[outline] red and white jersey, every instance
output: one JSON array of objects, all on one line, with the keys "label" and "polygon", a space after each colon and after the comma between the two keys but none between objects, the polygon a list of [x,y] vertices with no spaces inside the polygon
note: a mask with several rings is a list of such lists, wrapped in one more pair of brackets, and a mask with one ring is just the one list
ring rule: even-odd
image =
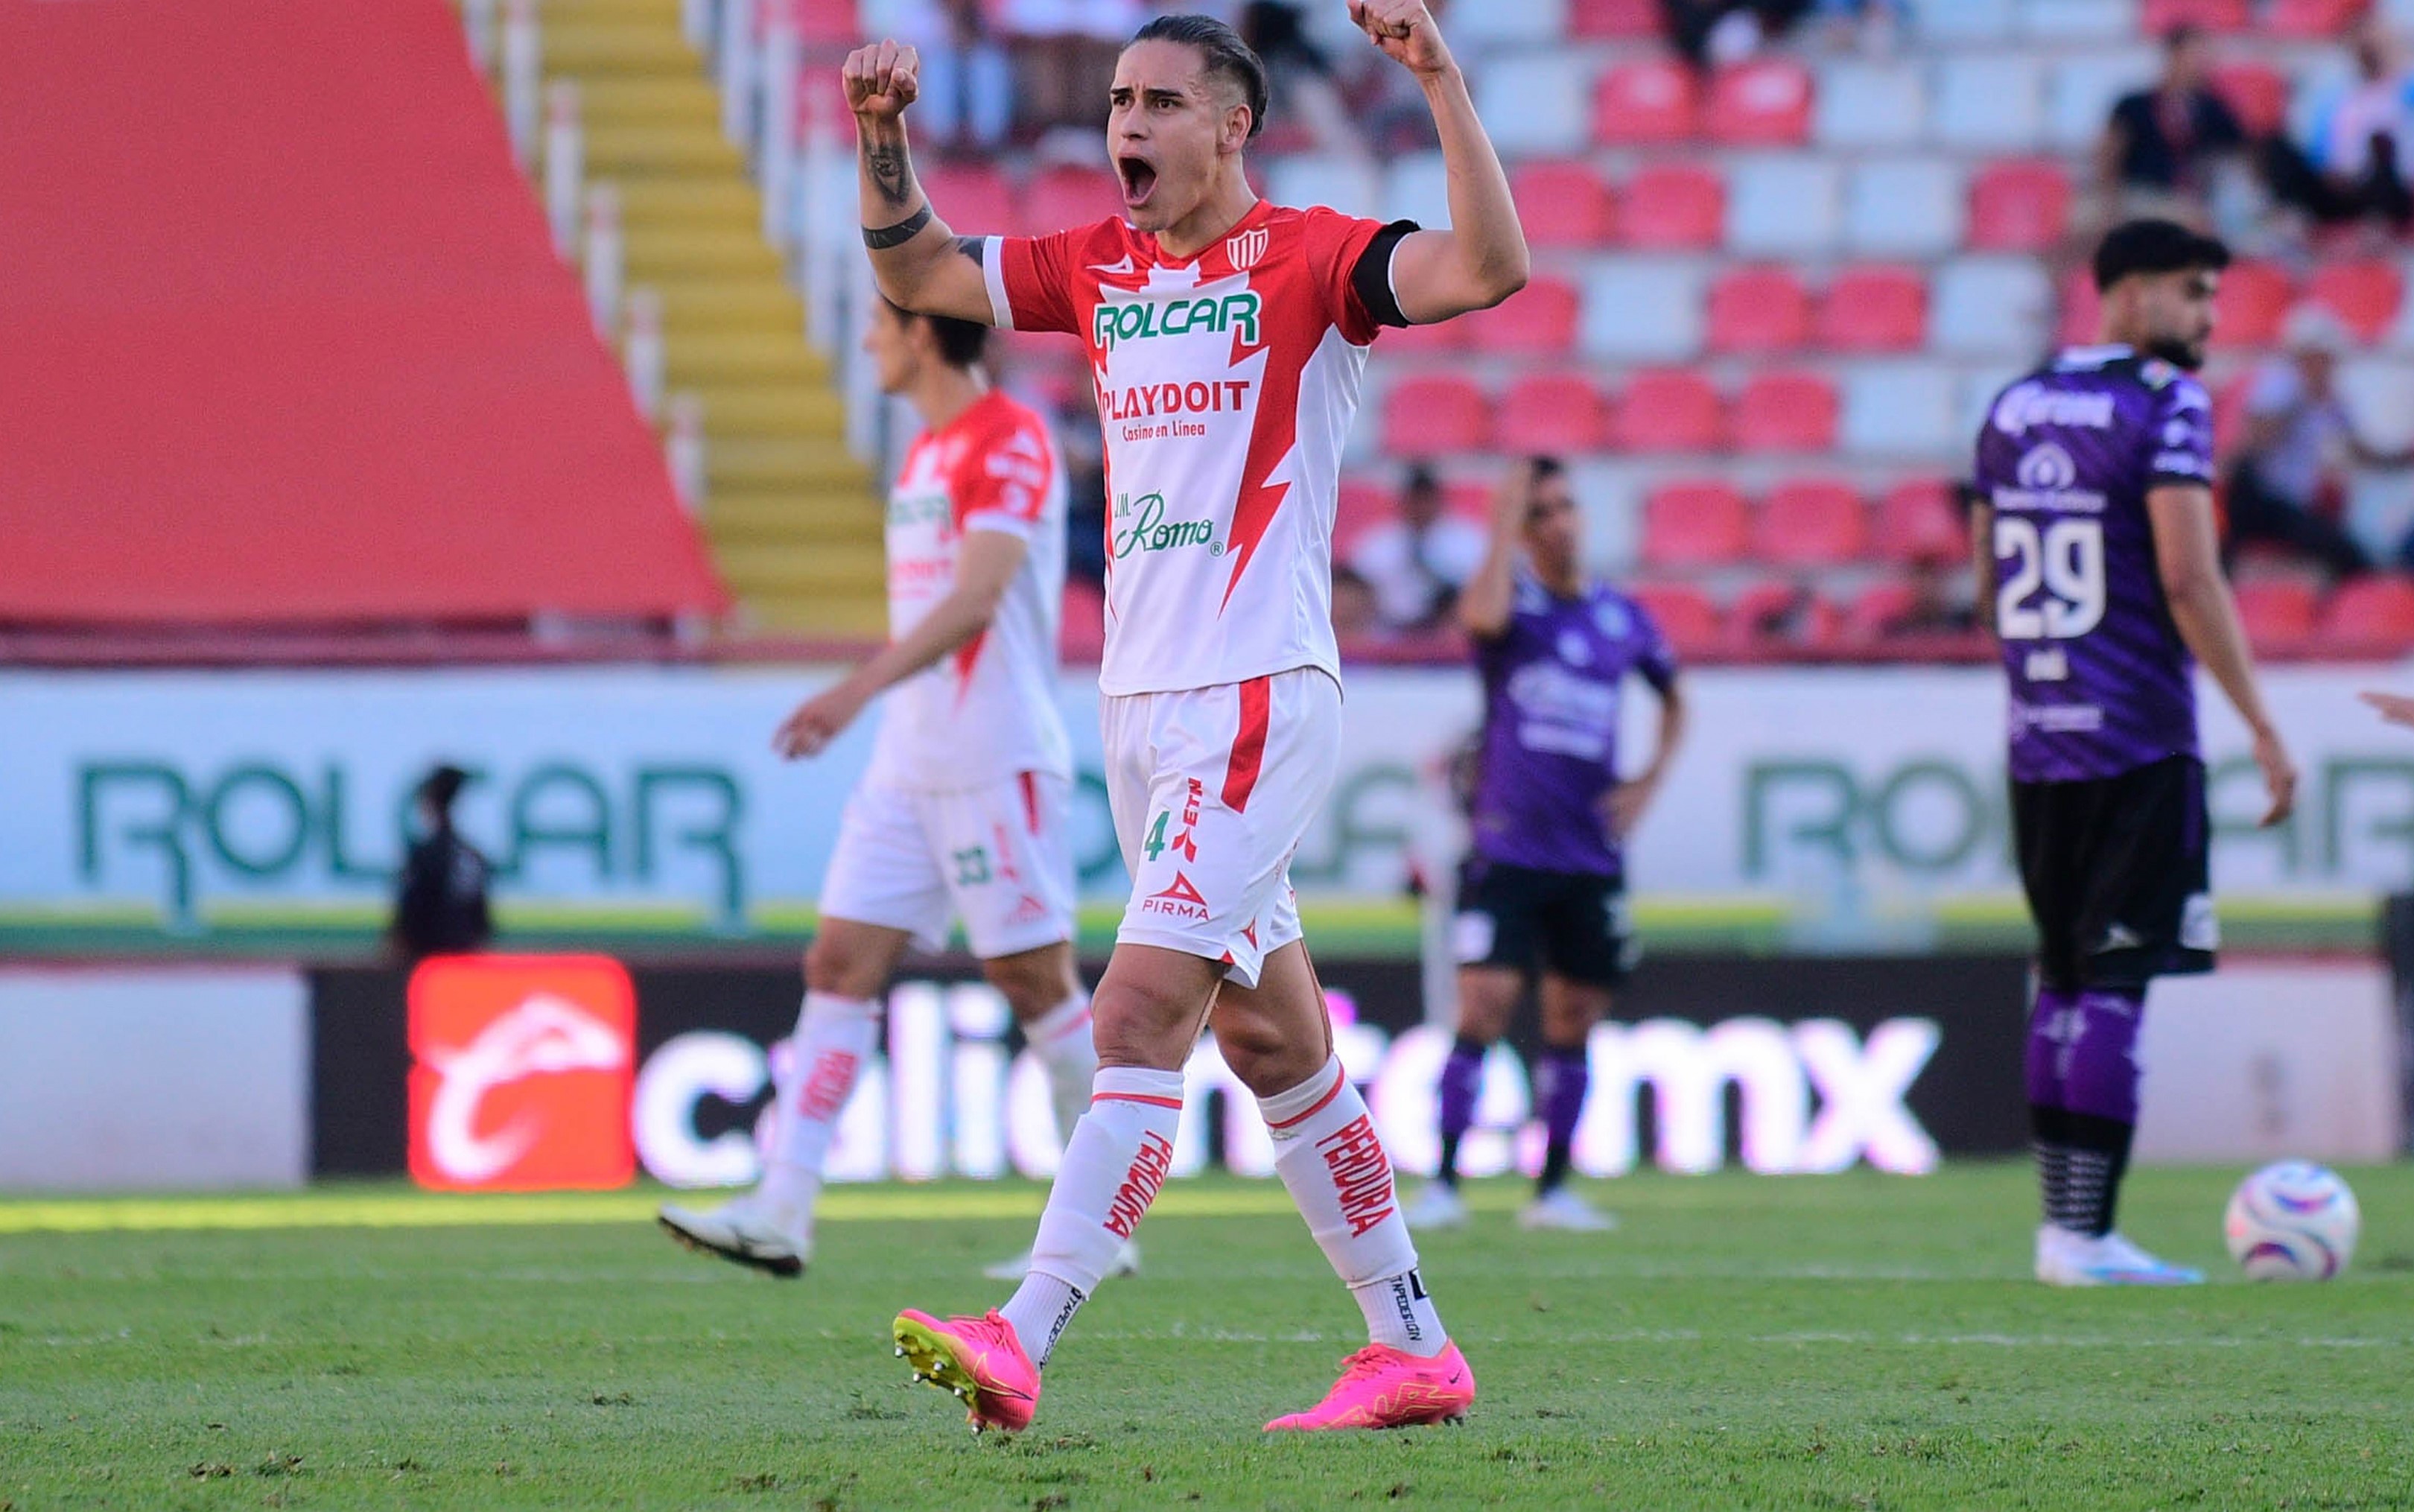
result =
[{"label": "red and white jersey", "polygon": [[1311,666],[1340,675],[1331,616],[1332,542],[1340,462],[1376,322],[1351,287],[1353,269],[1383,226],[1324,209],[1297,210],[1259,202],[1221,239],[1189,261],[1167,256],[1155,238],[1116,218],[1037,238],[991,237],[982,258],[998,327],[1078,334],[1088,345],[1103,428],[1108,486],[1108,609],[1100,690],[1114,696],[1205,688]]},{"label": "red and white jersey", "polygon": [[1028,771],[1071,778],[1069,741],[1055,699],[1058,630],[1065,578],[1065,482],[1053,442],[1039,415],[993,389],[943,427],[916,437],[891,491],[885,529],[891,638],[907,635],[955,586],[960,546],[969,532],[997,531],[1025,541],[1029,550],[988,628],[948,656],[888,690],[871,769],[872,780],[910,790],[959,790],[991,785]]}]

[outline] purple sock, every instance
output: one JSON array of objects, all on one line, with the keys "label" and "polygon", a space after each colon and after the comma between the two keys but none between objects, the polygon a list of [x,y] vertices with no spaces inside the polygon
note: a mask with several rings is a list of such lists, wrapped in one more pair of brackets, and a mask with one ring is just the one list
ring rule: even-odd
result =
[{"label": "purple sock", "polygon": [[1483,1062],[1488,1048],[1462,1035],[1456,1039],[1438,1078],[1441,1178],[1454,1185],[1457,1178],[1456,1159],[1460,1142],[1472,1125],[1482,1081]]},{"label": "purple sock", "polygon": [[2079,995],[2042,987],[2037,990],[2030,1022],[2025,1055],[2025,1082],[2028,1102],[2032,1107],[2063,1108],[2063,1074],[2060,1050],[2062,1039],[2070,1033]]},{"label": "purple sock", "polygon": [[2061,1050],[2063,1106],[2068,1111],[2134,1127],[2138,1117],[2140,1074],[2136,1054],[2144,1004],[2142,995],[2092,989],[2080,995],[2075,1007],[2080,1029]]},{"label": "purple sock", "polygon": [[1589,1083],[1588,1062],[1585,1047],[1543,1046],[1534,1070],[1534,1100],[1542,1114],[1547,1137],[1544,1164],[1537,1187],[1545,1193],[1563,1184],[1569,1172],[1574,1132],[1584,1108]]}]

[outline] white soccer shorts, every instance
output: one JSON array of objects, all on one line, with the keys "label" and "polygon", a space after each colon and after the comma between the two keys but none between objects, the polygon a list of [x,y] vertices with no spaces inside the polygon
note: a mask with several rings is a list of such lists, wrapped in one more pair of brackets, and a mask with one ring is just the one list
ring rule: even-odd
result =
[{"label": "white soccer shorts", "polygon": [[1263,678],[1196,690],[1105,697],[1101,711],[1106,780],[1117,838],[1134,886],[1117,940],[1173,950],[1227,965],[1229,978],[1255,988],[1264,957],[1302,936],[1288,867],[1310,823],[1326,801],[1337,773],[1342,696],[1338,684],[1321,669],[1301,668]]},{"label": "white soccer shorts", "polygon": [[905,931],[926,951],[945,946],[950,918],[961,919],[973,954],[987,961],[1072,939],[1076,934],[1076,888],[1069,831],[1070,783],[1054,775],[1024,773],[999,784],[961,791],[916,791],[866,781],[848,799],[820,901],[821,915]]}]

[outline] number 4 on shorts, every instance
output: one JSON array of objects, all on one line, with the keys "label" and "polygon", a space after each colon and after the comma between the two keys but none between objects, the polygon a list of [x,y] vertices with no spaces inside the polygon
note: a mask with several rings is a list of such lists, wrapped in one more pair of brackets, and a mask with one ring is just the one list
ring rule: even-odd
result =
[{"label": "number 4 on shorts", "polygon": [[1158,858],[1166,847],[1165,834],[1170,814],[1169,810],[1158,813],[1145,838],[1143,848],[1148,859],[1154,861]]}]

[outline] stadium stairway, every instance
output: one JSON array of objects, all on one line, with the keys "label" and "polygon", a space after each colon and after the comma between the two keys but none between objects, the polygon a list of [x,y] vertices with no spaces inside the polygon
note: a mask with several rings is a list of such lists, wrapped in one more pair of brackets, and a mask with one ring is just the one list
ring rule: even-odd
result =
[{"label": "stadium stairway", "polygon": [[620,196],[627,287],[658,289],[663,301],[667,388],[702,398],[708,481],[703,516],[716,563],[750,627],[849,638],[883,634],[886,624],[882,514],[870,474],[844,443],[844,403],[827,362],[804,341],[802,309],[775,248],[763,237],[760,197],[740,151],[723,136],[718,97],[680,29],[679,0],[544,0],[542,47],[547,76],[575,80],[581,98],[587,177],[616,184]]}]

